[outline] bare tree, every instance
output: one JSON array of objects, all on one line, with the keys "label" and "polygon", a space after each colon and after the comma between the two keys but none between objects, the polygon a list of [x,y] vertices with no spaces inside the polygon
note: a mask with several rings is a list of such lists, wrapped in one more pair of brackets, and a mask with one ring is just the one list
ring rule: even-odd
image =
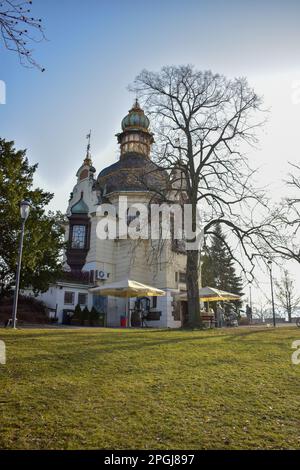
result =
[{"label": "bare tree", "polygon": [[45,39],[44,33],[42,27],[42,20],[31,16],[31,9],[32,1],[10,0],[2,0],[0,3],[0,30],[3,44],[7,49],[15,52],[18,54],[21,64],[30,67],[35,67],[44,72],[44,68],[37,63],[33,57],[31,46],[32,42],[39,42]]},{"label": "bare tree", "polygon": [[283,198],[279,204],[272,210],[272,219],[276,221],[276,230],[274,230],[266,240],[266,244],[273,253],[274,257],[287,259],[296,261],[300,264],[300,252],[299,245],[300,241],[299,236],[300,230],[300,165],[289,163],[292,169],[288,176],[288,179],[285,181],[289,195]]},{"label": "bare tree", "polygon": [[252,311],[252,315],[253,319],[256,319],[260,321],[260,322],[264,322],[266,318],[269,318],[271,314],[270,315],[270,310],[269,305],[271,304],[267,301],[268,302],[260,302],[259,306],[254,306]]},{"label": "bare tree", "polygon": [[[254,145],[257,141],[255,130],[264,122],[254,120],[254,115],[261,110],[261,100],[249,86],[245,78],[230,80],[221,75],[195,70],[191,65],[163,67],[159,74],[144,70],[136,78],[130,89],[134,90],[141,99],[148,114],[154,118],[152,122],[156,140],[155,159],[160,168],[168,171],[174,187],[181,187],[185,203],[192,205],[192,227],[195,232],[197,224],[197,213],[200,213],[202,226],[206,235],[214,235],[214,227],[218,222],[223,228],[225,237],[230,231],[231,247],[227,246],[229,252],[245,271],[247,262],[249,272],[253,269],[255,255],[267,256],[267,246],[264,242],[274,230],[273,219],[268,215],[267,208],[268,203],[263,192],[254,187],[252,180],[253,173],[242,150],[244,144]],[[191,325],[198,324],[200,319],[198,291],[199,249],[187,250],[187,284],[189,319]]]},{"label": "bare tree", "polygon": [[288,316],[288,321],[291,322],[292,318],[293,311],[299,306],[300,300],[300,296],[297,296],[295,292],[294,280],[290,276],[289,272],[286,270],[284,270],[282,277],[280,281],[275,281],[276,291],[276,296],[278,301],[280,305]]}]

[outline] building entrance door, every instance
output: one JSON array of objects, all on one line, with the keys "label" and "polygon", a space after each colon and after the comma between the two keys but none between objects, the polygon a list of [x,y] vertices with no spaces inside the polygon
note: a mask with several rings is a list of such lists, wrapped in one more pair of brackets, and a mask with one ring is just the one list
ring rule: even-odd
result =
[{"label": "building entrance door", "polygon": [[107,297],[105,296],[97,295],[93,295],[93,305],[95,308],[99,313],[104,313],[106,316],[107,314]]}]

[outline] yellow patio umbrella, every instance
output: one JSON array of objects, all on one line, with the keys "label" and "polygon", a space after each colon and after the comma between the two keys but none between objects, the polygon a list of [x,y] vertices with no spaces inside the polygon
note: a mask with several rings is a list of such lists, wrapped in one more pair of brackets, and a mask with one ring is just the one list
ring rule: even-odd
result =
[{"label": "yellow patio umbrella", "polygon": [[[204,302],[222,301],[239,300],[240,296],[239,295],[228,292],[218,289],[206,286],[200,289],[199,290],[199,299]],[[178,296],[179,300],[187,300],[187,294],[185,293]]]},{"label": "yellow patio umbrella", "polygon": [[[89,289],[89,292],[100,295],[105,296],[122,297],[126,298],[141,297],[158,296],[162,296],[166,295],[166,292],[160,289],[144,284],[138,282],[138,281],[127,279],[115,282],[108,284],[104,284],[103,286],[99,286]],[[128,300],[126,303],[126,315],[129,325],[129,315]]]}]

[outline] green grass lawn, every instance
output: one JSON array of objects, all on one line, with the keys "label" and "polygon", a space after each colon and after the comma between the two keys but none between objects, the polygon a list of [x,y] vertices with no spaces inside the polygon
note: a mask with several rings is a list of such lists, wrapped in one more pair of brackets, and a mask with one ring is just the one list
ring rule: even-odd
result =
[{"label": "green grass lawn", "polygon": [[300,448],[300,366],[291,364],[291,342],[300,338],[300,329],[288,328],[254,329],[244,328],[223,330],[195,331],[85,329],[48,329],[0,330],[0,339],[7,343],[7,365],[0,365],[0,449],[90,449],[99,448],[122,449],[283,449]]}]

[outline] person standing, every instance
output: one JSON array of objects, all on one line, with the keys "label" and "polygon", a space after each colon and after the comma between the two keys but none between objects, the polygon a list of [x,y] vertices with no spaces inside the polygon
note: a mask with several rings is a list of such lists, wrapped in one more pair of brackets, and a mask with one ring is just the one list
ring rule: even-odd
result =
[{"label": "person standing", "polygon": [[246,315],[250,325],[252,322],[252,309],[247,303],[246,308]]},{"label": "person standing", "polygon": [[217,327],[222,328],[224,323],[224,310],[220,304],[217,304],[216,312],[217,326]]}]

